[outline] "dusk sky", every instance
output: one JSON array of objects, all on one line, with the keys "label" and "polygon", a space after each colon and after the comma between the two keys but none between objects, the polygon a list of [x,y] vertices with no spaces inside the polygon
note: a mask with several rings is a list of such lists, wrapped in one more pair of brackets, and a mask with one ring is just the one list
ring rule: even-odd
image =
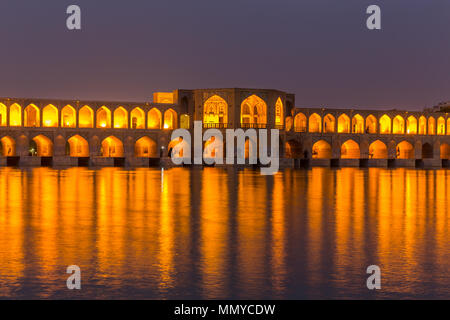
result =
[{"label": "dusk sky", "polygon": [[[272,88],[295,93],[297,106],[307,106],[419,109],[450,99],[450,1],[434,0],[403,0],[377,1],[355,0],[229,0],[225,1],[207,0],[132,0],[128,1],[108,0],[1,0],[0,36],[2,45],[0,53],[0,96],[132,101],[151,101],[152,92],[200,88],[229,87]],[[82,12],[82,31],[69,31],[66,27],[66,7],[71,4],[80,5]],[[380,5],[382,12],[382,31],[371,31],[366,28],[366,8],[372,4]]]}]

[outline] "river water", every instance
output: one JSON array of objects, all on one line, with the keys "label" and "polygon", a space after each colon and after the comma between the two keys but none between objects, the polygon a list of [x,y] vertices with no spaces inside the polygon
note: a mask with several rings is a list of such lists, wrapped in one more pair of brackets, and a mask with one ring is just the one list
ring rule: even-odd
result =
[{"label": "river water", "polygon": [[[250,299],[379,298],[450,298],[450,243],[449,238],[450,192],[450,170],[315,168],[308,170],[284,170],[273,176],[261,176],[259,171],[213,168],[196,169],[176,168],[164,171],[153,169],[126,170],[115,168],[92,170],[85,168],[58,170],[39,168],[27,170],[2,168],[0,172],[0,298],[165,299]],[[382,290],[371,291],[366,288],[366,268],[376,264],[381,268]],[[66,267],[76,265],[81,268],[82,290],[68,290]]]}]

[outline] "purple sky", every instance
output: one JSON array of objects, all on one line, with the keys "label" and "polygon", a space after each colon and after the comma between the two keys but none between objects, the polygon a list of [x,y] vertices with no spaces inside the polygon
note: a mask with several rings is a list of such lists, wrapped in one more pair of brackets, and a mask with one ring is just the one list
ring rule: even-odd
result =
[{"label": "purple sky", "polygon": [[[17,97],[37,97],[145,101],[151,100],[152,92],[196,88],[227,87],[275,88],[296,94],[297,106],[358,107],[375,108],[379,107],[419,109],[450,99],[450,0],[401,0],[377,1],[355,0],[229,0],[225,1],[207,0],[71,0],[1,0],[0,36],[2,47],[0,53],[0,96]],[[69,4],[79,4],[82,10],[82,31],[67,31],[65,10]],[[382,10],[382,31],[367,31],[365,9],[371,4],[379,4]]]}]

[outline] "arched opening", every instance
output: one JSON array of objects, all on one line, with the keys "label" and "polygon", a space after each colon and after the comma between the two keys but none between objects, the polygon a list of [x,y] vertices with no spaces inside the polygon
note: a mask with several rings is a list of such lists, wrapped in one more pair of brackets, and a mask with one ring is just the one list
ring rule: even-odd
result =
[{"label": "arched opening", "polygon": [[59,123],[58,109],[54,106],[50,104],[45,107],[44,108],[42,112],[43,114],[43,127],[58,127]]},{"label": "arched opening", "polygon": [[156,142],[152,139],[146,136],[141,138],[136,142],[135,147],[135,157],[146,158],[159,158],[158,153],[157,146]]},{"label": "arched opening", "polygon": [[298,141],[294,140],[290,140],[285,143],[285,157],[288,158],[298,159],[302,157],[302,154],[301,145]]},{"label": "arched opening", "polygon": [[256,95],[252,95],[247,98],[242,102],[241,107],[241,125],[244,127],[259,127],[267,124],[267,106],[263,99],[262,99]]},{"label": "arched opening", "polygon": [[89,157],[89,145],[87,140],[82,137],[78,135],[76,135],[68,139],[69,149],[69,153],[70,157]]},{"label": "arched opening", "polygon": [[377,132],[377,120],[374,115],[369,115],[366,119],[366,133],[371,134],[376,134]]},{"label": "arched opening", "polygon": [[123,144],[120,139],[117,138],[113,136],[110,136],[102,141],[101,153],[103,157],[123,157],[124,155],[124,151]]},{"label": "arched opening", "polygon": [[397,145],[396,150],[396,155],[398,159],[414,159],[414,147],[410,143],[406,141],[403,141]]},{"label": "arched opening", "polygon": [[28,106],[27,106],[24,111],[24,119],[25,127],[40,127],[40,115],[38,107],[33,104],[32,104]]},{"label": "arched opening", "polygon": [[359,159],[360,157],[360,149],[358,143],[352,140],[347,140],[341,147],[341,158],[344,159]]},{"label": "arched opening", "polygon": [[440,135],[445,135],[445,119],[443,117],[439,117],[437,121],[437,134]]},{"label": "arched opening", "polygon": [[447,121],[447,135],[450,135],[450,118],[448,118]]},{"label": "arched opening", "polygon": [[53,156],[53,144],[51,140],[47,137],[43,135],[38,135],[31,140],[30,147],[29,151],[31,156],[47,157],[49,157]]},{"label": "arched opening", "polygon": [[119,107],[115,109],[114,114],[114,128],[119,129],[124,129],[128,128],[128,113],[126,109],[122,107]]},{"label": "arched opening", "polygon": [[148,113],[148,129],[161,129],[161,121],[162,117],[161,116],[161,112],[156,108],[152,108]]},{"label": "arched opening", "polygon": [[429,159],[433,158],[433,147],[432,145],[428,143],[424,143],[422,146],[422,159]]},{"label": "arched opening", "polygon": [[182,114],[180,117],[180,127],[183,129],[190,129],[190,118],[188,114]]},{"label": "arched opening", "polygon": [[383,134],[390,134],[391,132],[391,120],[389,116],[385,115],[384,115],[380,118],[379,122],[380,128],[380,133]]},{"label": "arched opening", "polygon": [[428,135],[434,135],[436,134],[435,125],[436,122],[434,118],[433,117],[429,117],[428,120]]},{"label": "arched opening", "polygon": [[369,145],[369,158],[372,159],[387,159],[388,157],[388,153],[386,144],[379,140],[376,140],[376,141]]},{"label": "arched opening", "polygon": [[364,120],[362,116],[358,114],[352,118],[352,132],[358,134],[363,134],[364,132]]},{"label": "arched opening", "polygon": [[313,159],[330,159],[332,154],[331,149],[331,147],[329,143],[323,140],[320,140],[313,145],[312,150],[312,155]]},{"label": "arched opening", "polygon": [[16,145],[14,139],[10,138],[12,137],[4,136],[0,141],[0,148],[1,156],[6,157],[10,157],[15,156],[16,152]]},{"label": "arched opening", "polygon": [[134,129],[145,129],[145,113],[141,108],[137,107],[131,111],[131,128]]},{"label": "arched opening", "polygon": [[331,133],[335,132],[335,118],[333,115],[329,114],[327,114],[324,118],[324,133]]},{"label": "arched opening", "polygon": [[172,109],[168,109],[164,114],[164,129],[172,130],[177,128],[177,113]]},{"label": "arched opening", "polygon": [[450,145],[446,143],[442,143],[440,147],[440,155],[441,159],[450,159]]},{"label": "arched opening", "polygon": [[283,113],[283,104],[281,98],[279,97],[276,102],[275,107],[275,125],[278,126],[278,127],[283,125],[284,114]]},{"label": "arched opening", "polygon": [[94,113],[92,109],[88,106],[83,106],[79,111],[79,127],[82,128],[93,128],[94,120]]},{"label": "arched opening", "polygon": [[96,124],[97,128],[111,128],[111,112],[109,109],[104,106],[103,106],[97,110],[97,122]]},{"label": "arched opening", "polygon": [[427,133],[427,121],[425,117],[423,116],[422,115],[419,119],[419,128],[418,130],[420,135],[426,135]]},{"label": "arched opening", "polygon": [[309,118],[309,132],[312,133],[320,133],[322,130],[321,122],[321,118],[317,113],[313,113]]},{"label": "arched opening", "polygon": [[338,133],[350,133],[350,118],[345,114],[341,114],[338,118]]},{"label": "arched opening", "polygon": [[0,103],[0,126],[7,126],[7,108],[5,104]]},{"label": "arched opening", "polygon": [[66,105],[62,110],[61,113],[61,117],[62,127],[69,128],[75,128],[76,126],[76,112],[74,108],[70,105]]},{"label": "arched opening", "polygon": [[10,106],[10,115],[9,113],[10,126],[21,126],[22,124],[22,117],[21,106],[16,103],[14,103],[14,104]]},{"label": "arched opening", "polygon": [[398,115],[394,118],[393,123],[393,134],[404,134],[405,125],[404,124],[404,118],[399,115]]},{"label": "arched opening", "polygon": [[306,132],[307,128],[307,121],[306,117],[303,113],[299,113],[295,116],[294,121],[294,131],[297,132]]},{"label": "arched opening", "polygon": [[417,134],[417,121],[415,117],[413,116],[409,116],[407,119],[407,134]]},{"label": "arched opening", "polygon": [[291,116],[287,116],[289,117],[286,117],[285,122],[285,130],[287,131],[291,131],[293,126],[293,118]]}]

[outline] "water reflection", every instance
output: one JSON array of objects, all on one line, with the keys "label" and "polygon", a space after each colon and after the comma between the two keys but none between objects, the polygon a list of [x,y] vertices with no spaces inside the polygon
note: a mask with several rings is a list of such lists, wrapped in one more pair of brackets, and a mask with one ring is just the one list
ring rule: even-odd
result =
[{"label": "water reflection", "polygon": [[[27,170],[1,168],[0,176],[0,297],[39,298],[207,298],[212,299],[225,298],[331,298],[428,297],[449,298],[450,277],[447,273],[450,263],[449,227],[450,171],[444,170],[375,169],[363,170],[350,168],[337,170],[317,168],[307,171],[286,170],[274,176],[260,176],[259,171],[209,168],[192,170],[180,168],[165,171],[163,181],[159,170],[143,169],[129,171],[112,168],[93,170],[78,168],[58,171],[46,168]],[[366,276],[365,269],[373,263],[382,268],[382,291],[370,292],[365,286]],[[82,272],[82,291],[66,290],[66,267],[73,264],[80,265]]]}]

